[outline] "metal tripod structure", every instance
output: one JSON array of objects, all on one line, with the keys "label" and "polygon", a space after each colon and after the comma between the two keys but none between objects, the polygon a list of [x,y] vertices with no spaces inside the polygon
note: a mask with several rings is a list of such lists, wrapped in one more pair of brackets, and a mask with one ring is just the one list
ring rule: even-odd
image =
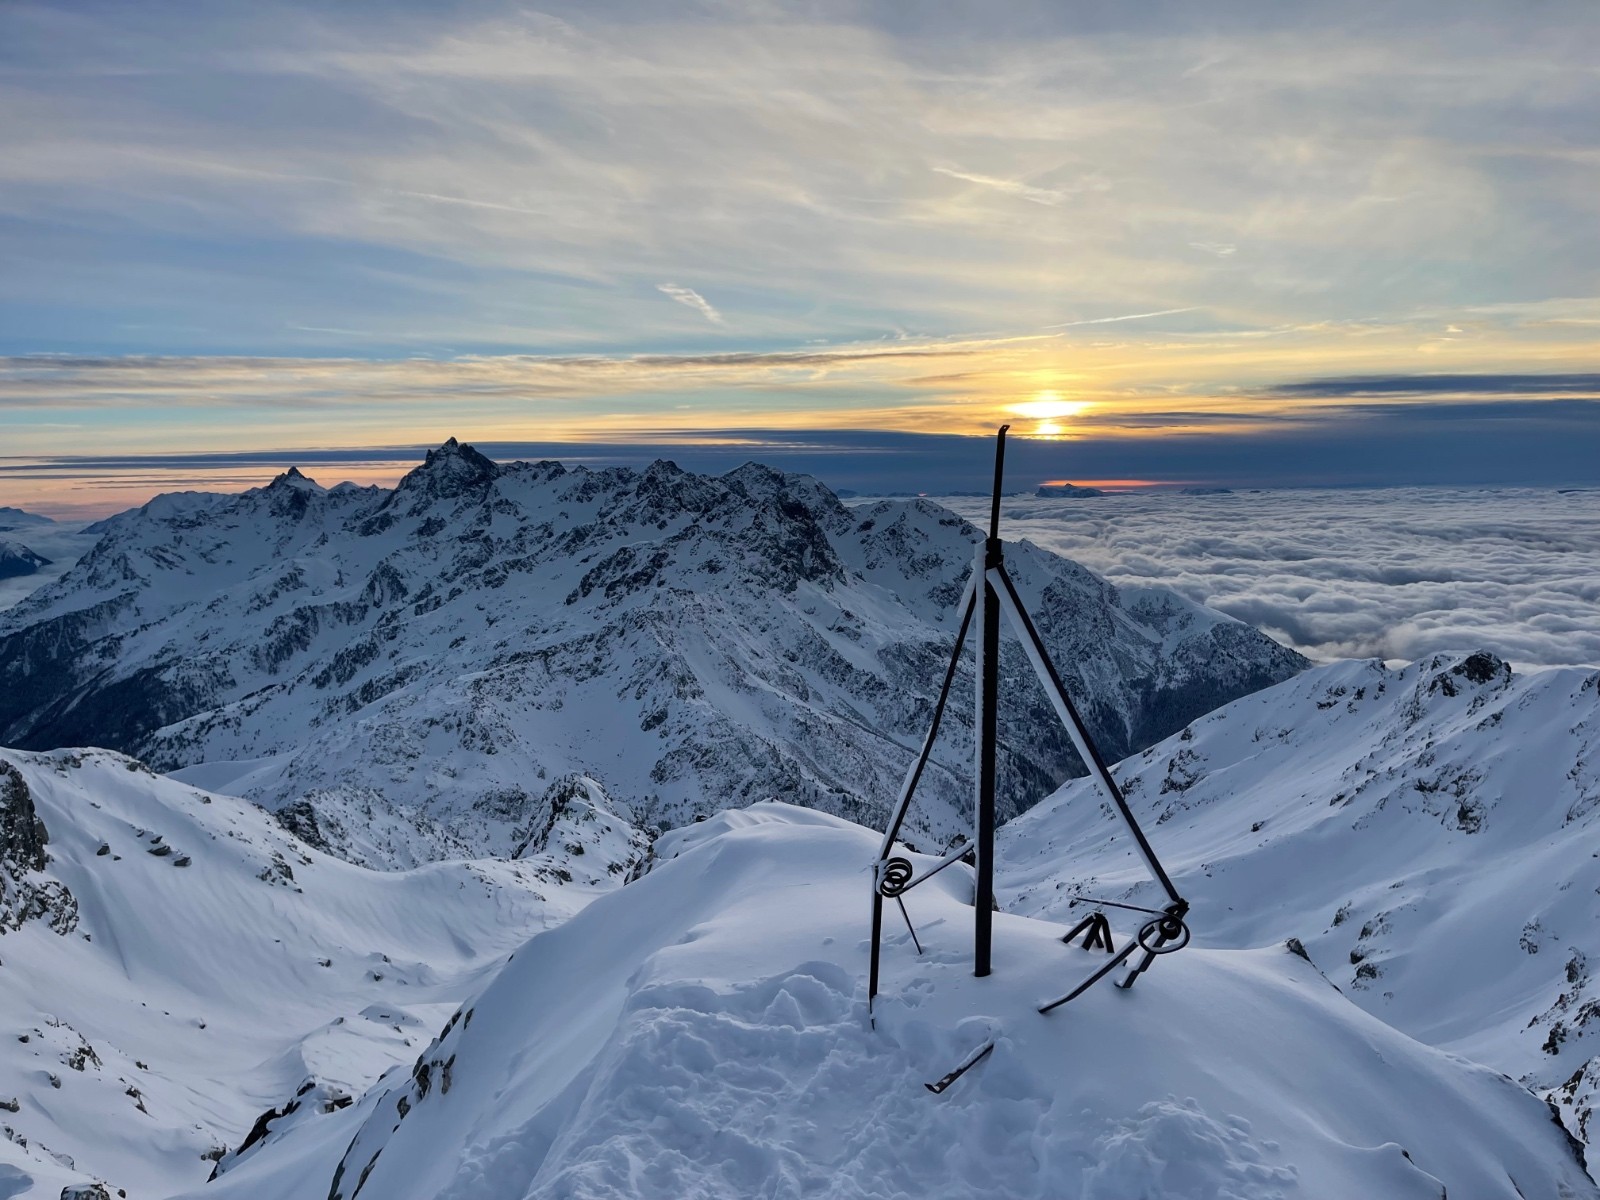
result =
[{"label": "metal tripod structure", "polygon": [[[1168,898],[1166,906],[1155,910],[1113,901],[1084,901],[1101,906],[1138,911],[1151,916],[1120,951],[1113,950],[1109,921],[1098,908],[1061,940],[1068,943],[1085,933],[1085,949],[1105,949],[1112,957],[1068,994],[1039,1007],[1044,1014],[1077,997],[1142,949],[1144,957],[1117,986],[1128,988],[1159,956],[1185,947],[1191,934],[1184,921],[1189,905],[1175,888],[1134,817],[1066,689],[1006,569],[999,529],[1006,431],[1004,424],[997,435],[993,494],[988,535],[978,547],[972,571],[958,605],[960,619],[955,643],[921,752],[907,773],[873,868],[869,1012],[879,990],[884,900],[893,898],[916,942],[903,895],[955,862],[975,854],[976,886],[974,901],[974,974],[982,978],[991,974],[999,651],[1001,614],[1008,619],[1075,749],[1126,825],[1147,867]],[[892,853],[929,758],[941,724],[967,637],[976,625],[975,714],[976,735],[974,844],[962,844],[919,875],[910,860]],[[978,1061],[972,1058],[956,1074]]]}]

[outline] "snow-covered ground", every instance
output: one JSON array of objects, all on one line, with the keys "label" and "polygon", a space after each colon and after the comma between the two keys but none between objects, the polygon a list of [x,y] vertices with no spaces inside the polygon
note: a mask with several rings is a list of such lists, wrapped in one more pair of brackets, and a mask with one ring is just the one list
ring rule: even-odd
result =
[{"label": "snow-covered ground", "polygon": [[[1159,490],[1074,499],[1008,498],[1004,511],[1006,537],[1028,538],[1120,584],[1159,584],[1261,628],[1316,660],[1375,656],[1409,661],[1435,653],[1485,647],[1519,666],[1600,664],[1600,490],[1387,488],[1242,491],[1195,495]],[[974,520],[987,515],[987,500],[955,497],[940,502]]]},{"label": "snow-covered ground", "polygon": [[[1567,1126],[1594,1145],[1600,1137],[1600,884],[1600,671],[1568,668],[1513,674],[1505,663],[1483,653],[1435,657],[1395,670],[1377,661],[1333,663],[1219,710],[1119,766],[1115,773],[1179,889],[1194,905],[1190,921],[1200,946],[1252,949],[1298,939],[1313,962],[1359,1006],[1416,1038],[1512,1074],[1563,1105]],[[1000,830],[1000,902],[1011,912],[1074,922],[1088,911],[1077,895],[1152,904],[1158,896],[1100,797],[1086,781],[1076,781]]]},{"label": "snow-covered ground", "polygon": [[[878,835],[822,813],[772,802],[726,812],[657,839],[648,872],[625,888],[615,867],[643,849],[594,784],[576,780],[533,861],[444,863],[386,875],[327,858],[284,832],[261,810],[150,774],[113,753],[7,754],[51,833],[47,872],[12,871],[4,895],[31,915],[0,940],[0,1000],[23,1041],[0,1038],[0,1066],[18,1082],[12,1141],[0,1143],[0,1183],[51,1200],[66,1180],[102,1177],[135,1197],[368,1200],[722,1196],[1317,1197],[1596,1197],[1550,1108],[1591,1139],[1599,1065],[1591,969],[1600,882],[1600,672],[1551,670],[1520,676],[1484,653],[1388,668],[1377,662],[1332,664],[1235,702],[1115,768],[1161,857],[1192,904],[1193,947],[1163,959],[1127,993],[1104,984],[1046,1017],[1036,1012],[1104,960],[1058,940],[1083,895],[1138,903],[1153,898],[1128,844],[1087,781],[1078,781],[1003,828],[995,975],[971,978],[971,878],[959,864],[906,898],[925,951],[919,955],[891,907],[876,1030],[864,1009],[869,868]],[[923,1088],[991,1038],[996,1049],[941,1097]],[[1138,920],[1109,909],[1120,946]]]},{"label": "snow-covered ground", "polygon": [[[968,1197],[976,1195],[1097,1200],[1308,1197],[1473,1198],[1593,1197],[1597,1194],[1543,1103],[1498,1073],[1414,1041],[1360,1010],[1281,944],[1253,950],[1195,949],[1167,958],[1128,993],[1105,986],[1047,1017],[1035,1009],[1099,959],[1059,943],[1060,926],[1021,916],[998,916],[994,975],[970,976],[970,881],[952,869],[907,899],[927,949],[920,957],[902,932],[892,938],[875,1030],[869,1025],[864,994],[866,871],[877,837],[831,816],[767,803],[664,837],[655,870],[530,943],[452,1018],[410,1069],[396,1068],[360,1104],[290,1126],[191,1196],[259,1200],[531,1200],[535,1198]],[[989,1039],[995,1050],[941,1096],[924,1088]]]},{"label": "snow-covered ground", "polygon": [[610,816],[574,800],[552,833],[560,852],[524,860],[442,863],[407,872],[374,872],[325,855],[295,838],[254,805],[187,787],[111,752],[0,753],[0,831],[13,839],[27,832],[29,804],[49,835],[45,871],[0,868],[0,1105],[0,1196],[57,1197],[67,1182],[105,1180],[135,1200],[153,1200],[203,1183],[224,1148],[238,1148],[260,1114],[296,1099],[310,1112],[360,1094],[388,1067],[412,1060],[455,1006],[530,935],[563,920],[621,880],[603,865],[624,858],[634,834]]}]

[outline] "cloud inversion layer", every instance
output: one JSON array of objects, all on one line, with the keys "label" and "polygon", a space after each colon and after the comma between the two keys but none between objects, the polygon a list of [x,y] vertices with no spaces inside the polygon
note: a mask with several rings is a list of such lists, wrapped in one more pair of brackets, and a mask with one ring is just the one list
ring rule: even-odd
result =
[{"label": "cloud inversion layer", "polygon": [[[1167,586],[1257,626],[1313,657],[1418,658],[1434,652],[1487,648],[1520,665],[1600,665],[1600,492],[1435,489],[1239,492],[1219,496],[1127,495],[1079,501],[1017,500],[1005,504],[1005,536],[1024,537],[1078,560],[1117,583]],[[969,517],[981,516],[982,503],[959,500],[948,502]]]}]

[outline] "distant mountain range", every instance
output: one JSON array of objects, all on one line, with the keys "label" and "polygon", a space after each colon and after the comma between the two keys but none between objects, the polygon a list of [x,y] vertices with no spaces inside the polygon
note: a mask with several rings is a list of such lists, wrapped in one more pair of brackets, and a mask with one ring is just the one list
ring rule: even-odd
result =
[{"label": "distant mountain range", "polygon": [[[847,507],[817,481],[752,465],[712,478],[659,462],[644,470],[568,470],[555,463],[499,465],[451,439],[393,488],[321,487],[294,470],[246,494],[170,494],[92,527],[100,541],[66,575],[0,616],[0,743],[34,749],[90,744],[128,752],[200,785],[242,794],[277,809],[302,836],[357,861],[392,866],[459,854],[512,853],[543,824],[575,774],[597,781],[610,806],[639,825],[672,826],[731,805],[775,796],[870,823],[880,821],[923,734],[954,633],[953,611],[979,533],[961,519],[925,499]],[[1108,757],[1136,751],[1222,703],[1296,674],[1306,661],[1249,627],[1163,590],[1119,590],[1075,564],[1023,542],[1010,549],[1011,570]],[[1013,813],[1077,766],[1020,654],[1004,654],[1002,782]],[[955,720],[936,753],[912,837],[935,848],[965,830],[970,803],[970,723]],[[963,672],[955,704],[970,709],[970,675]]]},{"label": "distant mountain range", "polygon": [[17,530],[49,526],[55,523],[52,518],[13,507],[0,506],[0,531]]}]

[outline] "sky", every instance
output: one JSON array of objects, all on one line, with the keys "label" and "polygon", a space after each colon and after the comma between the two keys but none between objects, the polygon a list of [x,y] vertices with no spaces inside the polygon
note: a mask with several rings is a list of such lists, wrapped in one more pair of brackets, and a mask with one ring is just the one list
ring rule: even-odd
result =
[{"label": "sky", "polygon": [[962,3],[411,4],[12,3],[0,10],[0,502],[64,514],[105,511],[171,486],[242,487],[296,461],[364,480],[391,478],[444,437],[587,460],[632,460],[666,447],[688,466],[763,456],[865,491],[980,486],[988,451],[972,439],[1012,422],[1020,484],[1056,480],[1269,486],[1466,484],[1579,486],[1600,480],[1600,11],[1589,1],[1284,4],[1272,0]]}]

